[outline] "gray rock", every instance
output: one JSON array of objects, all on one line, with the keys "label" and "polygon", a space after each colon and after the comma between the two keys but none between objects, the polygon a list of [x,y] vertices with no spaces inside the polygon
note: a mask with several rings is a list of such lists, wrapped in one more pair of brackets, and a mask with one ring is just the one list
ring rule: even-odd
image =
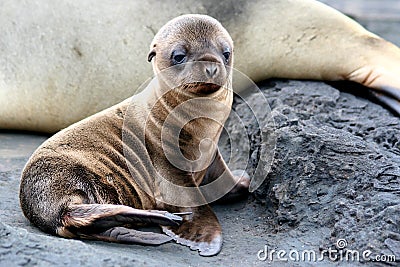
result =
[{"label": "gray rock", "polygon": [[[261,187],[254,194],[259,201],[266,204],[265,211],[273,220],[271,232],[289,232],[293,230],[308,233],[321,227],[329,227],[329,233],[320,244],[322,248],[335,247],[337,239],[346,239],[348,249],[361,251],[370,250],[375,255],[395,255],[399,260],[400,221],[400,120],[379,106],[361,98],[346,93],[342,93],[328,85],[316,82],[282,81],[276,80],[263,85],[271,88],[263,91],[270,103],[275,123],[275,129],[271,132],[269,121],[266,128],[261,122],[260,129],[249,133],[250,143],[260,139],[260,135],[268,135],[272,132],[277,136],[276,148],[272,168]],[[247,118],[251,112],[245,102],[238,102],[234,108],[243,118]],[[260,98],[250,96],[246,102],[256,107]],[[256,162],[252,161],[250,156],[250,170],[255,169]],[[249,121],[250,125],[244,125],[250,128],[254,125],[254,121]],[[259,144],[252,154],[261,149]],[[228,128],[236,125],[232,125],[228,122]]]}]

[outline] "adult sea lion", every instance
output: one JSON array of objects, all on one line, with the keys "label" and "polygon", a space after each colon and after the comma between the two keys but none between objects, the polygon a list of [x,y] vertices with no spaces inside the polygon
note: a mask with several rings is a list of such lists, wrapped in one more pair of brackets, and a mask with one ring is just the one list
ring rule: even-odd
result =
[{"label": "adult sea lion", "polygon": [[[84,238],[129,243],[160,244],[173,239],[197,251],[204,256],[216,255],[220,250],[222,245],[221,227],[215,215],[207,203],[215,199],[215,194],[222,195],[232,189],[231,193],[236,194],[247,191],[249,180],[245,174],[235,176],[229,171],[216,146],[225,121],[229,115],[233,97],[232,84],[233,42],[228,33],[219,22],[205,15],[185,15],[171,21],[161,28],[153,40],[148,58],[152,63],[156,78],[151,81],[143,92],[114,106],[81,121],[59,132],[42,144],[32,156],[23,171],[20,192],[21,207],[26,217],[43,231],[69,238]],[[138,231],[133,228],[144,223],[154,223],[162,226],[165,234]],[[211,190],[202,190],[201,183],[213,183],[217,185]],[[172,190],[170,184],[178,187],[178,191]],[[223,183],[218,187],[218,179],[223,179]],[[174,138],[179,139],[179,144],[174,143]]]},{"label": "adult sea lion", "polygon": [[[151,68],[142,62],[155,31],[171,18],[183,13],[199,13],[212,15],[226,27],[235,41],[236,57],[236,67],[255,81],[276,77],[299,79],[341,80],[351,80],[375,89],[390,106],[399,112],[400,86],[400,48],[380,38],[341,13],[317,1],[305,0],[257,0],[247,1],[223,0],[218,2],[206,0],[177,1],[173,0],[159,1],[84,0],[79,2],[42,0],[38,1],[21,1],[5,0],[0,3],[0,33],[2,37],[0,41],[0,128],[30,130],[52,133],[96,112],[115,104],[129,96],[151,75]],[[151,16],[152,10],[157,10],[157,16]]]}]

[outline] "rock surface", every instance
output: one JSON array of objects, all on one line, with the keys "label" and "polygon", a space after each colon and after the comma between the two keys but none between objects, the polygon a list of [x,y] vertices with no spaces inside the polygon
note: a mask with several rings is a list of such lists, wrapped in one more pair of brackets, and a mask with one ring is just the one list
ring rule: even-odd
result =
[{"label": "rock surface", "polygon": [[[172,243],[157,247],[150,247],[64,239],[46,235],[28,223],[20,211],[18,197],[19,175],[30,154],[47,137],[4,132],[0,136],[0,266],[38,265],[42,266],[65,265],[82,265],[129,266],[135,264],[157,266],[168,264],[176,266],[219,265],[265,265],[270,262],[268,258],[264,261],[258,260],[257,253],[266,247],[271,250],[312,250],[319,256],[320,250],[334,248],[338,239],[346,239],[348,249],[361,251],[369,250],[374,254],[395,255],[400,258],[399,244],[400,240],[400,119],[393,116],[385,109],[369,101],[338,90],[322,82],[272,80],[262,85],[262,91],[270,104],[275,124],[273,129],[267,115],[259,123],[259,127],[255,127],[252,114],[243,100],[235,99],[234,111],[240,115],[250,140],[250,156],[248,171],[254,170],[260,155],[260,140],[269,140],[271,136],[277,139],[272,168],[262,185],[246,200],[230,205],[214,205],[224,231],[224,244],[222,252],[216,257],[204,258],[185,247]],[[260,95],[251,95],[245,100],[255,111],[266,107],[258,104],[261,100]],[[243,131],[229,120],[226,127],[234,141]],[[232,163],[242,165],[247,159],[238,151],[237,155],[241,160]],[[222,138],[221,149],[225,153],[229,148]],[[326,255],[324,264],[333,264]]]},{"label": "rock surface", "polygon": [[[369,250],[375,254],[395,255],[398,260],[400,256],[400,120],[379,106],[347,93],[342,93],[328,85],[314,82],[282,81],[271,81],[263,87],[272,87],[264,92],[270,103],[276,129],[272,131],[269,126],[250,131],[250,139],[257,140],[261,134],[267,141],[272,132],[277,137],[275,154],[272,169],[264,183],[255,193],[255,197],[266,204],[266,213],[273,218],[271,232],[280,234],[293,231],[313,235],[313,230],[327,227],[329,232],[320,244],[322,249],[334,246],[337,239],[346,239],[348,249],[363,251]],[[248,112],[246,103],[239,103],[234,110],[240,115]],[[253,104],[260,100],[260,96],[252,96],[246,101]],[[256,166],[250,163],[250,170]]]}]

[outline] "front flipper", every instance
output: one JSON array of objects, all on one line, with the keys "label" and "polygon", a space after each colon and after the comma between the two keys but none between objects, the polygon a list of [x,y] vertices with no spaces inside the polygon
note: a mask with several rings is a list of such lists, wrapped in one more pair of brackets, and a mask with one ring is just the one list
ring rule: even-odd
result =
[{"label": "front flipper", "polygon": [[222,198],[220,200],[223,202],[225,202],[238,199],[248,195],[249,193],[249,189],[251,180],[250,177],[246,171],[238,169],[231,172],[235,180],[237,181],[235,187]]},{"label": "front flipper", "polygon": [[153,224],[173,226],[178,226],[182,221],[181,217],[165,211],[153,210],[145,210],[135,209],[127,206],[106,204],[80,204],[78,205],[70,205],[66,210],[62,218],[62,226],[57,228],[57,234],[64,237],[78,237],[88,239],[95,239],[115,242],[134,243],[149,244],[153,245],[168,242],[171,238],[161,234],[148,232],[142,232],[120,226],[146,224]]},{"label": "front flipper", "polygon": [[193,250],[197,250],[201,256],[212,256],[217,254],[220,252],[222,245],[222,234],[221,227],[216,216],[209,206],[205,205],[200,207],[192,208],[193,215],[189,218],[184,220],[180,226],[161,226],[164,232],[178,243],[189,247]]},{"label": "front flipper", "polygon": [[[220,187],[220,189],[214,192],[209,193],[204,191],[202,192],[207,200],[215,200],[216,192],[223,192],[225,193],[221,198],[216,201],[221,202],[227,202],[234,201],[238,199],[248,195],[249,191],[250,181],[250,177],[245,170],[236,170],[231,172],[228,167],[218,149],[214,160],[210,166],[209,166],[201,184],[202,185],[213,183],[213,189]],[[217,179],[221,182],[216,182]]]}]

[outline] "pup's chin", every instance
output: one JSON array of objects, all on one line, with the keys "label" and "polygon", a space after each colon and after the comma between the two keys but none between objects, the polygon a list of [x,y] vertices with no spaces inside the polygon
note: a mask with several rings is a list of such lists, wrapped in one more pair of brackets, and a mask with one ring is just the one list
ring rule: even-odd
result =
[{"label": "pup's chin", "polygon": [[221,85],[219,85],[211,83],[203,83],[197,82],[199,83],[194,83],[188,84],[185,86],[188,91],[192,93],[204,95],[205,94],[211,94],[217,91],[221,88]]}]

